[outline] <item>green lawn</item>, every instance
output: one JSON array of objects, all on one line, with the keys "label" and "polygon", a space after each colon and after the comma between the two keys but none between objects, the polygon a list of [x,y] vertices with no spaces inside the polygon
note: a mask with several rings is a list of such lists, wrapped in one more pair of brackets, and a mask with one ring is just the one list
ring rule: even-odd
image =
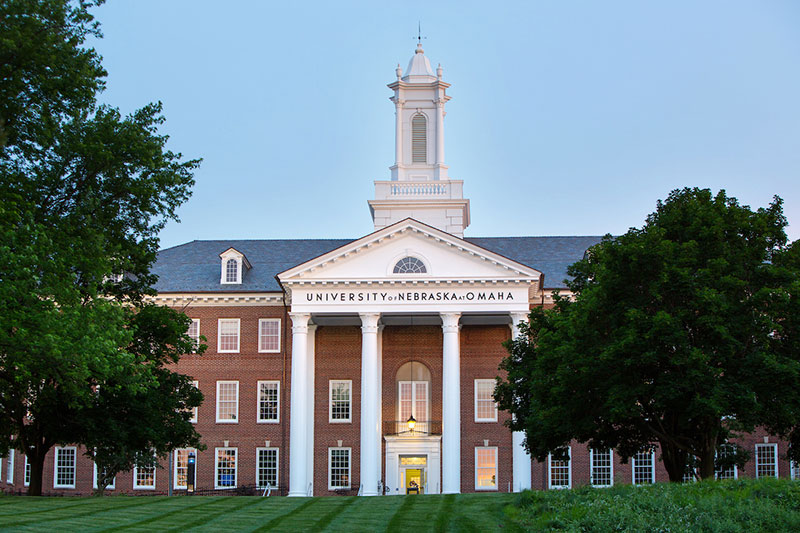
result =
[{"label": "green lawn", "polygon": [[471,532],[509,531],[632,532],[800,532],[800,482],[769,479],[694,483],[679,485],[662,484],[645,487],[618,486],[608,489],[578,488],[574,490],[528,492],[521,494],[480,494],[419,496],[288,498],[182,496],[170,497],[121,496],[98,498],[39,498],[0,496],[0,531],[92,532],[105,531],[264,531],[401,532],[434,531]]}]

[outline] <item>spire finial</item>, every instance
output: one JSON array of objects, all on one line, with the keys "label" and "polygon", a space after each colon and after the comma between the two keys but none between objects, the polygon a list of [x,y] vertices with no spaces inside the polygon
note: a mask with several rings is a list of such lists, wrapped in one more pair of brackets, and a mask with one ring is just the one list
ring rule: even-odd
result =
[{"label": "spire finial", "polygon": [[418,42],[417,46],[416,53],[424,53],[421,42],[422,40],[427,38],[426,36],[422,36],[421,33],[421,24],[418,20],[418,34],[417,38]]}]

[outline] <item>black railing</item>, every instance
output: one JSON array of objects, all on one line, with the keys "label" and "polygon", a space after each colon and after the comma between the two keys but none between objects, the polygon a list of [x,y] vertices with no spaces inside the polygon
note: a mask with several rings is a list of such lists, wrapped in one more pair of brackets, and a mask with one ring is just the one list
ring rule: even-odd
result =
[{"label": "black railing", "polygon": [[409,428],[408,420],[404,421],[384,421],[383,426],[383,434],[388,435],[409,436],[442,435],[442,425],[441,421],[416,421],[413,430]]}]

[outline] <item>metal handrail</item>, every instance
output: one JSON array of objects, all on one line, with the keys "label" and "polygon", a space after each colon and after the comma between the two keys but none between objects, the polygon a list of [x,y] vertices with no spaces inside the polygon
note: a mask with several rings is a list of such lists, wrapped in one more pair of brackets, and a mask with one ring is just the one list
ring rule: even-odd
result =
[{"label": "metal handrail", "polygon": [[441,421],[417,421],[413,430],[409,430],[407,421],[384,421],[383,426],[383,435],[415,436],[434,435],[442,435],[442,425]]}]

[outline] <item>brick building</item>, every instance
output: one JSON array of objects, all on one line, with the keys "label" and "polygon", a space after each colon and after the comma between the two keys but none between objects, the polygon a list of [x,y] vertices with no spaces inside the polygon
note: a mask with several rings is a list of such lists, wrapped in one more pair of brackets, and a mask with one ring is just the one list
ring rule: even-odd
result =
[{"label": "brick building", "polygon": [[[161,251],[155,269],[159,303],[182,310],[193,320],[190,335],[204,337],[209,348],[203,356],[185,355],[177,370],[193,377],[206,399],[193,416],[207,449],[196,454],[196,488],[202,489],[274,485],[290,495],[444,493],[559,488],[585,484],[646,483],[668,479],[654,452],[641,453],[623,466],[613,452],[572,444],[570,461],[535,462],[523,451],[521,434],[511,433],[503,424],[509,414],[498,411],[491,397],[499,363],[506,353],[501,343],[511,337],[532,306],[550,306],[553,289],[565,290],[566,266],[579,259],[600,237],[533,237],[463,238],[471,214],[461,181],[450,178],[444,160],[444,107],[449,98],[440,66],[435,73],[419,45],[405,72],[398,67],[392,88],[396,114],[396,156],[389,181],[375,181],[375,198],[369,202],[375,232],[354,240],[293,240],[195,241]],[[54,449],[45,466],[44,490],[90,493],[94,480],[93,465],[75,446]],[[165,469],[139,469],[118,476],[112,489],[119,492],[162,491],[185,488],[189,450],[176,450]],[[796,476],[797,469],[782,460],[787,444],[759,433],[742,443],[755,457],[745,469],[723,472],[724,476]],[[10,456],[1,461],[0,486],[5,490],[22,489],[27,477],[26,458]]]}]

